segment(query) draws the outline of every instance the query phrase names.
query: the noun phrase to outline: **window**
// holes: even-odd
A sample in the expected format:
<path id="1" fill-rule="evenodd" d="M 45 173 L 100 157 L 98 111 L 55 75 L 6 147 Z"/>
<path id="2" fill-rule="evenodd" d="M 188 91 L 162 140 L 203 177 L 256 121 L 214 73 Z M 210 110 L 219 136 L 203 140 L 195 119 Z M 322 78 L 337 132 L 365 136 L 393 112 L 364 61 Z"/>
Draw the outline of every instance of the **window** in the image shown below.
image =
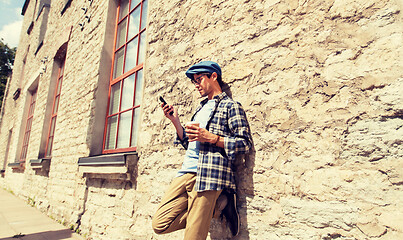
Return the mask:
<path id="1" fill-rule="evenodd" d="M 25 162 L 27 154 L 28 147 L 32 124 L 34 112 L 36 100 L 37 91 L 36 89 L 31 93 L 29 107 L 26 125 L 25 127 L 25 131 L 24 135 L 22 148 L 20 156 L 20 162 Z"/>
<path id="2" fill-rule="evenodd" d="M 30 0 L 26 0 L 24 3 L 21 14 L 22 15 L 24 16 L 29 4 Z"/>
<path id="3" fill-rule="evenodd" d="M 64 70 L 65 60 L 63 60 L 60 65 L 58 72 L 58 75 L 56 83 L 56 87 L 54 96 L 53 100 L 51 117 L 50 120 L 49 128 L 46 145 L 45 156 L 46 157 L 51 157 L 53 145 L 54 136 L 56 125 L 57 114 L 59 105 L 61 90 L 64 73 Z"/>
<path id="4" fill-rule="evenodd" d="M 118 7 L 118 14 L 115 33 L 115 41 L 113 61 L 111 73 L 109 92 L 109 100 L 105 128 L 103 153 L 131 151 L 136 151 L 137 140 L 143 84 L 143 65 L 145 56 L 147 11 L 148 1 L 136 0 L 121 0 Z"/>
<path id="5" fill-rule="evenodd" d="M 27 57 L 29 53 L 30 47 L 30 45 L 29 45 L 25 53 L 21 70 L 21 72 L 20 76 L 18 80 L 18 84 L 19 88 L 22 88 L 23 83 L 24 85 L 25 73 L 25 68 L 27 60 Z"/>
<path id="6" fill-rule="evenodd" d="M 38 45 L 34 54 L 36 55 L 42 47 L 44 44 L 44 40 L 46 33 L 47 29 L 47 25 L 50 11 L 50 0 L 40 0 L 39 5 L 39 10 L 35 21 L 39 21 L 40 22 L 39 27 Z"/>
<path id="7" fill-rule="evenodd" d="M 68 7 L 70 7 L 72 0 L 64 0 L 64 5 L 63 3 L 64 6 L 61 12 L 61 15 L 63 15 L 65 11 L 66 11 Z"/>

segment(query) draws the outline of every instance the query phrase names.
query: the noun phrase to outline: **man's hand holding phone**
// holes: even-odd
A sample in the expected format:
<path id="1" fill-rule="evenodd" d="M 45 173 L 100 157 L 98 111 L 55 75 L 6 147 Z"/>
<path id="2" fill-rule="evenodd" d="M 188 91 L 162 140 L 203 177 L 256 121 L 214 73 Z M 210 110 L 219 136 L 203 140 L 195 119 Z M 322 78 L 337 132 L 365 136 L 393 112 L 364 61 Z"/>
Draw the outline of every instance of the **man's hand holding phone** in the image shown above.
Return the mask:
<path id="1" fill-rule="evenodd" d="M 172 105 L 168 105 L 164 99 L 164 98 L 160 96 L 159 99 L 161 102 L 161 106 L 164 112 L 165 117 L 166 117 L 172 121 L 176 120 L 180 120 L 178 118 L 178 114 L 176 110 Z"/>
<path id="2" fill-rule="evenodd" d="M 161 106 L 164 112 L 164 114 L 168 119 L 172 120 L 176 117 L 174 116 L 178 116 L 178 113 L 177 115 L 176 109 L 173 108 L 173 106 L 161 104 Z"/>
<path id="3" fill-rule="evenodd" d="M 164 99 L 160 95 L 159 99 L 162 103 L 161 104 L 161 108 L 163 109 L 165 117 L 166 117 L 171 120 L 171 121 L 176 129 L 178 136 L 181 140 L 183 140 L 184 132 L 182 125 L 181 125 L 177 110 L 171 105 L 168 105 Z"/>

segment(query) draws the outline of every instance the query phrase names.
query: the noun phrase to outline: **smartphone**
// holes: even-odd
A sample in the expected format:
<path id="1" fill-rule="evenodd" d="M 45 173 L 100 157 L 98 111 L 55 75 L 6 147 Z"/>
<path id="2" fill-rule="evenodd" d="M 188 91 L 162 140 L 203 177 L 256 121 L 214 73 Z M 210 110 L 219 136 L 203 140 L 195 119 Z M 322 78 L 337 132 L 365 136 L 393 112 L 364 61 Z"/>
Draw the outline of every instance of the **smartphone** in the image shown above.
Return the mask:
<path id="1" fill-rule="evenodd" d="M 163 106 L 167 105 L 167 104 L 163 97 L 161 96 L 160 95 L 159 99 L 163 104 Z M 169 114 L 172 116 L 173 115 L 173 111 L 172 110 Z"/>

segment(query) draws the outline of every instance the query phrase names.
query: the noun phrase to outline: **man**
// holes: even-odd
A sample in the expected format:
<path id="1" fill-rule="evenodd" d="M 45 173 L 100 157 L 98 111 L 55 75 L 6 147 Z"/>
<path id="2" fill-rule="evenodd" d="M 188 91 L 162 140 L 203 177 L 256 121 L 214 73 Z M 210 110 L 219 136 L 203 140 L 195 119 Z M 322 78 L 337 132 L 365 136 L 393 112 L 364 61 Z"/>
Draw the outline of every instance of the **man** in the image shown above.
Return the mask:
<path id="1" fill-rule="evenodd" d="M 221 210 L 227 221 L 233 236 L 237 235 L 239 231 L 239 218 L 236 207 L 235 184 L 233 165 L 236 154 L 244 154 L 248 152 L 252 144 L 250 130 L 245 113 L 241 105 L 230 98 L 222 91 L 221 69 L 217 63 L 210 61 L 202 61 L 189 68 L 186 73 L 202 97 L 208 97 L 203 100 L 191 119 L 199 124 L 187 125 L 185 129 L 181 124 L 177 110 L 172 106 L 162 104 L 164 114 L 175 126 L 177 133 L 177 143 L 181 143 L 183 147 L 187 149 L 182 167 L 166 192 L 154 217 L 152 223 L 154 231 L 158 234 L 164 234 L 185 228 L 185 240 L 203 239 L 207 237 L 212 217 L 219 215 Z"/>

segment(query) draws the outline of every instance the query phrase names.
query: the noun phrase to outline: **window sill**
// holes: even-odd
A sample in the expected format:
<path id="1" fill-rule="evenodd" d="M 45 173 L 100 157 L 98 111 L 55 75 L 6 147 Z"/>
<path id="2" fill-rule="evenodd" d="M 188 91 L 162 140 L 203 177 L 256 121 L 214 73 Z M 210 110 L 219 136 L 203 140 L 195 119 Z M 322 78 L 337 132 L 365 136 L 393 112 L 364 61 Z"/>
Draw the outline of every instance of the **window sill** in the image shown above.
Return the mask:
<path id="1" fill-rule="evenodd" d="M 39 51 L 42 47 L 43 45 L 43 39 L 39 44 L 34 54 L 36 56 Z"/>
<path id="2" fill-rule="evenodd" d="M 65 3 L 63 9 L 61 11 L 61 15 L 63 15 L 67 9 L 71 4 L 71 1 L 73 0 L 65 0 Z"/>
<path id="3" fill-rule="evenodd" d="M 50 8 L 51 7 L 50 4 L 44 3 L 43 3 L 37 16 L 36 21 L 38 20 L 42 13 L 44 9 L 45 8 Z"/>
<path id="4" fill-rule="evenodd" d="M 26 0 L 24 3 L 21 13 L 21 15 L 23 15 L 24 16 L 27 9 L 30 1 L 28 0 Z"/>
<path id="5" fill-rule="evenodd" d="M 17 173 L 21 173 L 25 171 L 25 162 L 13 162 L 15 163 L 10 163 L 9 162 L 8 167 L 11 167 L 13 171 L 13 172 Z"/>
<path id="6" fill-rule="evenodd" d="M 30 35 L 30 33 L 31 33 L 34 26 L 34 23 L 33 20 L 27 30 L 27 34 Z"/>
<path id="7" fill-rule="evenodd" d="M 13 99 L 16 100 L 19 98 L 21 92 L 21 88 L 19 88 L 14 92 L 13 97 Z"/>
<path id="8" fill-rule="evenodd" d="M 30 160 L 30 164 L 32 169 L 37 170 L 42 170 L 49 171 L 50 166 L 51 158 L 42 158 L 40 159 Z"/>
<path id="9" fill-rule="evenodd" d="M 15 163 L 10 163 L 7 165 L 13 169 L 17 169 L 21 168 L 21 163 L 17 162 Z"/>
<path id="10" fill-rule="evenodd" d="M 79 168 L 79 172 L 83 174 L 84 177 L 90 178 L 113 179 L 118 179 L 128 181 L 136 181 L 137 173 L 137 168 L 138 156 L 136 152 L 131 153 L 127 153 L 106 155 L 79 158 L 78 163 Z"/>

